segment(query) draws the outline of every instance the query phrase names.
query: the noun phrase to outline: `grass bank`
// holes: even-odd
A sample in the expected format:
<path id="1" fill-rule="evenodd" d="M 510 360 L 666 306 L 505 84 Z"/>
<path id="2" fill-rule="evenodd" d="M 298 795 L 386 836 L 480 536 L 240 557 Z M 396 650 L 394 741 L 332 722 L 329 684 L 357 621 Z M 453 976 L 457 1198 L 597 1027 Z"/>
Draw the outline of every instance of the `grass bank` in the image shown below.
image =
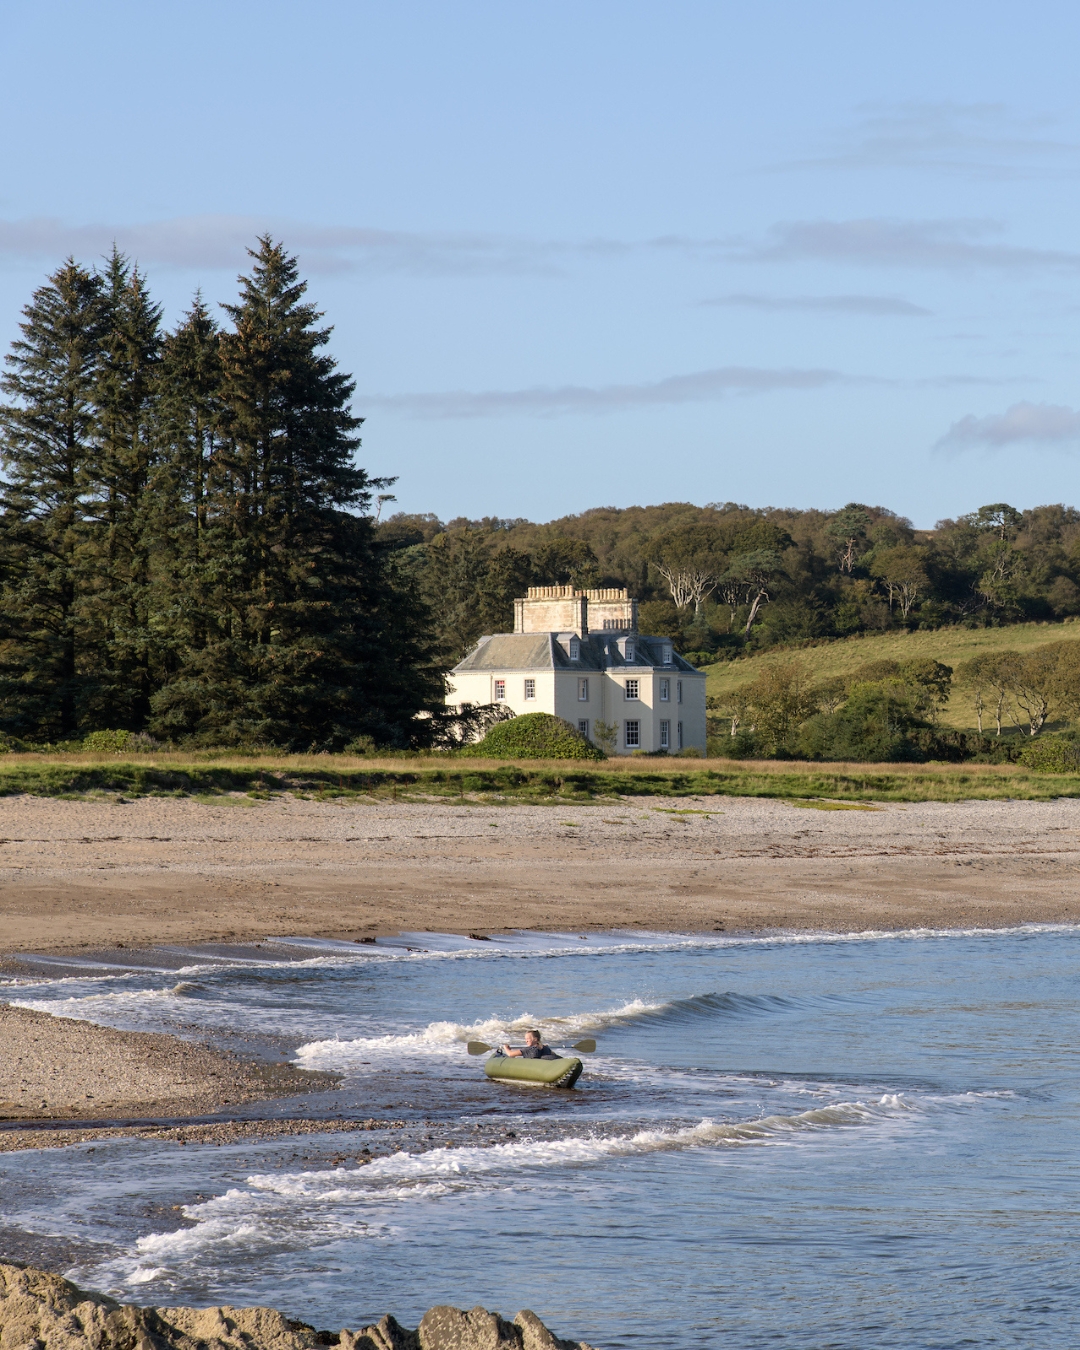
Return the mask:
<path id="1" fill-rule="evenodd" d="M 868 662 L 883 660 L 935 659 L 954 668 L 976 656 L 1007 650 L 1027 652 L 1041 645 L 1069 640 L 1080 640 L 1080 623 L 1021 623 L 993 629 L 944 628 L 939 630 L 892 633 L 874 636 L 861 635 L 803 649 L 775 651 L 707 667 L 707 694 L 721 696 L 754 679 L 770 664 L 797 659 L 807 667 L 814 682 L 845 675 Z M 940 718 L 943 725 L 959 730 L 976 730 L 976 714 L 970 694 L 964 690 L 955 688 Z"/>
<path id="2" fill-rule="evenodd" d="M 0 760 L 0 797 L 19 793 L 60 798 L 164 796 L 243 800 L 253 804 L 286 793 L 314 800 L 443 800 L 450 802 L 560 803 L 644 796 L 686 797 L 737 796 L 845 801 L 954 801 L 974 799 L 1046 800 L 1080 795 L 1080 774 L 1038 774 L 1019 766 L 813 764 L 777 761 L 681 760 L 616 760 L 584 766 L 580 761 L 491 761 L 424 758 L 383 760 L 342 756 L 266 756 L 262 757 L 159 755 L 125 758 L 84 755 L 64 756 L 9 755 Z"/>

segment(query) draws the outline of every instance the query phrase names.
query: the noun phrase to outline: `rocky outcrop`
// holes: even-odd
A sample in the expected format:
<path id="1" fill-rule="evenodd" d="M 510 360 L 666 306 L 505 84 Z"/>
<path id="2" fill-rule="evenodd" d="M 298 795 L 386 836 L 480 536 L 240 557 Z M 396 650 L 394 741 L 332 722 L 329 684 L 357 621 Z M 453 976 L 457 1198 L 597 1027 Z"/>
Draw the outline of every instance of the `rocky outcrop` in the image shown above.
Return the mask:
<path id="1" fill-rule="evenodd" d="M 391 1315 L 359 1331 L 322 1332 L 268 1308 L 142 1308 L 82 1290 L 61 1277 L 29 1266 L 0 1263 L 0 1350 L 313 1350 L 317 1347 L 337 1346 L 344 1350 L 592 1350 L 586 1343 L 557 1339 L 531 1311 L 520 1311 L 512 1323 L 480 1307 L 465 1312 L 445 1305 L 428 1310 L 416 1331 L 401 1327 Z"/>

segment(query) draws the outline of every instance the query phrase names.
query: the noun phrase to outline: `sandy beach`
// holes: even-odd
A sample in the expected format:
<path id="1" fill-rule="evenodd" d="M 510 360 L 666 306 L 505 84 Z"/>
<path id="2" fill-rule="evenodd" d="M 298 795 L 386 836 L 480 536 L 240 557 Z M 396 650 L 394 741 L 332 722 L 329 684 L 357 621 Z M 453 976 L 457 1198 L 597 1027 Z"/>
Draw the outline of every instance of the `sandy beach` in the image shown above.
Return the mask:
<path id="1" fill-rule="evenodd" d="M 226 798 L 217 805 L 163 797 L 109 802 L 14 797 L 0 800 L 0 953 L 43 952 L 212 940 L 255 941 L 268 936 L 317 935 L 356 939 L 382 932 L 639 927 L 663 930 L 950 927 L 1071 919 L 1080 913 L 1080 801 L 920 803 L 828 811 L 762 798 L 637 799 L 583 806 L 476 805 Z"/>
<path id="2" fill-rule="evenodd" d="M 737 932 L 778 928 L 841 930 L 994 927 L 1032 921 L 1071 921 L 1080 916 L 1080 801 L 904 804 L 836 810 L 751 798 L 637 799 L 599 805 L 511 806 L 229 798 L 212 805 L 191 800 L 67 801 L 23 797 L 0 800 L 0 969 L 26 971 L 19 954 L 59 954 L 211 941 L 252 942 L 275 936 L 324 936 L 355 940 L 408 929 L 487 933 L 519 928 L 568 931 L 603 928 Z M 0 1006 L 0 1115 L 10 1120 L 204 1115 L 270 1097 L 312 1093 L 334 1081 L 279 1065 L 269 1066 L 167 1036 L 117 1031 Z M 56 1139 L 22 1132 L 5 1147 L 74 1141 L 75 1135 L 58 1131 Z"/>

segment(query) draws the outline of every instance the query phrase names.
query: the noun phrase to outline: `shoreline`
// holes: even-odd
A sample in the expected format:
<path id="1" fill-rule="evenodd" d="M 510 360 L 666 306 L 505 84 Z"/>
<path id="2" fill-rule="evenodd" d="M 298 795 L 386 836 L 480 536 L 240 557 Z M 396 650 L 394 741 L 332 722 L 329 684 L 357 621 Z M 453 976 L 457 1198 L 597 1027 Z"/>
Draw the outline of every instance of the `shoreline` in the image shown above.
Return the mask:
<path id="1" fill-rule="evenodd" d="M 0 975 L 33 980 L 140 964 L 139 954 L 171 947 L 152 964 L 189 965 L 188 944 L 253 947 L 278 938 L 331 938 L 359 944 L 392 934 L 438 932 L 486 937 L 518 931 L 580 933 L 609 930 L 740 935 L 1008 928 L 1029 922 L 1080 922 L 1080 800 L 881 804 L 842 809 L 756 798 L 655 798 L 559 806 L 291 800 L 203 804 L 186 798 L 95 802 L 24 798 L 0 799 Z M 216 1138 L 241 1137 L 258 1105 L 278 1101 L 279 1130 L 330 1113 L 300 1099 L 335 1087 L 339 1078 L 222 1049 L 160 1033 L 121 1031 L 0 1003 L 0 1118 L 78 1121 L 138 1118 L 148 1123 L 113 1127 L 121 1133 L 244 1107 L 244 1122 L 207 1121 Z M 367 1100 L 351 1100 L 348 1116 L 363 1121 L 375 1113 Z M 18 997 L 19 984 L 8 984 L 0 996 Z M 56 1130 L 57 1142 L 76 1142 L 68 1132 Z M 14 1145 L 4 1129 L 0 1149 Z"/>

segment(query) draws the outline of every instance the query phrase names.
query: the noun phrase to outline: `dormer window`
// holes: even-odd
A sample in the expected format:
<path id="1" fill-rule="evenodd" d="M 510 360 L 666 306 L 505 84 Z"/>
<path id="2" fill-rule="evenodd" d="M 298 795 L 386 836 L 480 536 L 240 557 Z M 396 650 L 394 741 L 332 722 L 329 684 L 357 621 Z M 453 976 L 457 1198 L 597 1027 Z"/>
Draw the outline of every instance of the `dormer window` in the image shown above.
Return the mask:
<path id="1" fill-rule="evenodd" d="M 624 648 L 624 658 L 627 664 L 633 664 L 635 659 L 635 643 L 631 640 L 626 640 Z"/>
<path id="2" fill-rule="evenodd" d="M 569 660 L 576 661 L 580 660 L 580 640 L 576 637 L 571 637 L 569 641 Z"/>
<path id="3" fill-rule="evenodd" d="M 662 646 L 662 664 L 666 666 L 673 664 L 673 647 L 667 643 Z"/>

